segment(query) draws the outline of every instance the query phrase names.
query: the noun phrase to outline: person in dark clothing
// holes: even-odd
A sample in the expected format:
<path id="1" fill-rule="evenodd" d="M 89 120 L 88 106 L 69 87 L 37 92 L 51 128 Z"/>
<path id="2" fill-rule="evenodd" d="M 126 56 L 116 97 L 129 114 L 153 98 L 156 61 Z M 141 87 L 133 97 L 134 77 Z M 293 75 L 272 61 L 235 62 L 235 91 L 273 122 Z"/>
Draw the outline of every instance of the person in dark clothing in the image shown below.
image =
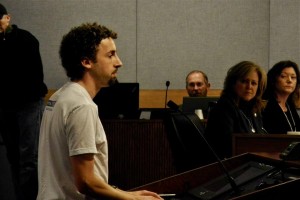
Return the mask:
<path id="1" fill-rule="evenodd" d="M 229 69 L 226 76 L 222 93 L 217 103 L 211 110 L 207 122 L 205 133 L 206 138 L 221 159 L 227 158 L 232 156 L 232 134 L 237 133 L 260 134 L 265 133 L 263 126 L 261 115 L 261 111 L 263 106 L 262 98 L 261 98 L 266 86 L 266 75 L 262 68 L 253 62 L 247 61 L 242 61 Z"/>
<path id="2" fill-rule="evenodd" d="M 294 62 L 287 60 L 285 61 L 281 61 L 275 64 L 268 72 L 267 76 L 268 80 L 267 84 L 267 88 L 263 96 L 263 98 L 267 100 L 267 104 L 265 108 L 262 113 L 264 126 L 269 133 L 276 134 L 285 134 L 288 132 L 300 132 L 300 118 L 297 112 L 296 107 L 297 102 L 299 102 L 299 91 L 300 77 L 298 65 Z"/>
<path id="3" fill-rule="evenodd" d="M 15 25 L 10 24 L 11 17 L 4 6 L 0 3 L 0 48 L 1 70 L 3 75 L 0 80 L 0 84 L 2 96 L 0 100 L 0 129 L 2 138 L 6 148 L 8 160 L 11 167 L 16 193 L 19 199 L 25 199 L 27 200 L 36 199 L 38 185 L 37 178 L 37 157 L 40 123 L 44 107 L 44 98 L 48 91 L 46 84 L 44 82 L 43 66 L 39 50 L 39 41 L 29 32 L 19 28 Z"/>

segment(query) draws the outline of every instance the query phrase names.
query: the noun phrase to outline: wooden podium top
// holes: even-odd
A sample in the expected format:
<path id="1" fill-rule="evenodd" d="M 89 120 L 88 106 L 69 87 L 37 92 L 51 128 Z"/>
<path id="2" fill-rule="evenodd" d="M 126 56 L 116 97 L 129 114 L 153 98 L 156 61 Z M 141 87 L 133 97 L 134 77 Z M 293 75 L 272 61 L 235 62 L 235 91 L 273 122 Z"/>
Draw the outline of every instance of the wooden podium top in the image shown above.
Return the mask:
<path id="1" fill-rule="evenodd" d="M 143 189 L 150 190 L 156 192 L 160 194 L 176 194 L 179 198 L 174 199 L 181 199 L 180 195 L 185 194 L 192 189 L 208 183 L 213 180 L 217 179 L 219 177 L 226 177 L 224 172 L 221 168 L 219 163 L 217 162 L 202 167 L 179 174 L 145 185 L 133 189 L 130 191 Z M 263 164 L 264 165 L 270 165 L 276 167 L 282 166 L 282 160 L 280 160 L 278 153 L 262 153 L 259 152 L 255 153 L 247 153 L 230 158 L 222 161 L 222 162 L 226 168 L 230 173 L 236 169 L 251 161 Z M 298 193 L 299 183 L 300 185 L 300 179 L 297 178 L 296 180 L 292 180 L 278 185 L 279 186 L 274 185 L 269 189 L 257 190 L 253 191 L 253 189 L 248 193 L 246 192 L 242 195 L 238 196 L 234 198 L 225 198 L 228 199 L 261 199 L 262 195 L 266 199 L 270 199 L 274 200 L 274 195 L 271 194 L 278 192 L 278 196 L 282 197 L 288 193 L 294 194 Z M 292 166 L 300 170 L 300 162 L 286 162 L 284 166 Z M 258 177 L 256 181 L 261 181 L 261 177 Z M 251 195 L 255 196 L 255 198 L 251 198 Z M 190 199 L 198 199 L 194 197 Z M 289 187 L 286 186 L 290 183 Z M 223 197 L 218 199 L 224 199 Z M 270 194 L 271 189 L 272 191 Z"/>

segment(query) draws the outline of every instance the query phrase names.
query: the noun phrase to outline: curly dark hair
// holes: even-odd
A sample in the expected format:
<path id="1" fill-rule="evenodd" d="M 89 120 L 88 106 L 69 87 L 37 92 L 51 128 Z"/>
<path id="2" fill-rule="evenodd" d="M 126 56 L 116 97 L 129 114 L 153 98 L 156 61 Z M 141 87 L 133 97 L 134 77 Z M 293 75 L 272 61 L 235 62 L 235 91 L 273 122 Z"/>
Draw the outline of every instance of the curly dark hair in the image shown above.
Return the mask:
<path id="1" fill-rule="evenodd" d="M 66 72 L 67 76 L 72 80 L 77 80 L 82 78 L 85 69 L 80 62 L 84 59 L 89 59 L 96 63 L 96 55 L 98 50 L 98 46 L 103 39 L 110 38 L 117 39 L 117 33 L 111 30 L 104 26 L 98 24 L 95 22 L 93 23 L 85 23 L 77 27 L 73 27 L 70 32 L 63 36 L 60 47 L 59 54 L 61 59 L 61 63 Z"/>

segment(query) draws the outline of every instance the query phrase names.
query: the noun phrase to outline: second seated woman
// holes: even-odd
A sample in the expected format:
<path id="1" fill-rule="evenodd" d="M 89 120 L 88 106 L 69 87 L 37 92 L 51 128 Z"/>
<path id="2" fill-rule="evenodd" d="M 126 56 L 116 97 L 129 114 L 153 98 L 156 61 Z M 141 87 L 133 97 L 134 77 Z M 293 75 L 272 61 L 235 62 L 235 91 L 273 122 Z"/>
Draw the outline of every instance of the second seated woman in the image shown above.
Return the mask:
<path id="1" fill-rule="evenodd" d="M 220 98 L 217 103 L 210 112 L 208 118 L 205 132 L 205 136 L 221 160 L 232 156 L 232 134 L 237 133 L 246 133 L 259 134 L 266 133 L 263 127 L 261 112 L 263 106 L 262 95 L 266 87 L 266 73 L 260 66 L 250 61 L 243 61 L 231 67 L 228 71 L 224 82 L 224 86 Z"/>
<path id="2" fill-rule="evenodd" d="M 266 90 L 263 96 L 263 98 L 267 100 L 267 104 L 266 107 L 262 113 L 264 126 L 269 133 L 276 134 L 285 134 L 290 131 L 293 132 L 300 132 L 300 119 L 296 109 L 296 105 L 299 100 L 299 87 L 300 81 L 299 70 L 298 65 L 294 62 L 287 60 L 285 61 L 281 61 L 277 63 L 269 70 L 267 75 L 268 81 Z"/>

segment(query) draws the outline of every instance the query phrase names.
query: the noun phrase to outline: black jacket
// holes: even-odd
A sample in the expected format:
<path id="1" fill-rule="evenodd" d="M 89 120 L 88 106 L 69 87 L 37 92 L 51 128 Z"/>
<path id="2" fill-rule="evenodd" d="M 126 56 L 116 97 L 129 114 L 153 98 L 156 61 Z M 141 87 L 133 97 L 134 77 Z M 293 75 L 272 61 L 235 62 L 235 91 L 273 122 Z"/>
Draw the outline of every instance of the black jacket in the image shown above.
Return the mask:
<path id="1" fill-rule="evenodd" d="M 264 127 L 269 133 L 276 134 L 285 134 L 289 131 L 292 131 L 290 126 L 289 123 L 290 122 L 291 125 L 293 129 L 296 127 L 296 131 L 300 131 L 300 119 L 298 114 L 294 105 L 288 102 L 288 106 L 292 114 L 293 120 L 290 116 L 289 121 L 289 122 L 288 121 L 277 101 L 275 98 L 270 98 L 268 101 L 266 106 L 262 113 L 263 119 Z M 285 114 L 288 116 L 290 115 L 289 111 Z"/>
<path id="2" fill-rule="evenodd" d="M 222 96 L 217 103 L 211 110 L 208 118 L 205 132 L 205 136 L 217 154 L 221 159 L 231 157 L 232 155 L 232 134 L 237 133 L 254 133 L 251 129 L 255 129 L 255 133 L 261 134 L 266 133 L 263 127 L 262 118 L 260 113 L 253 113 L 248 110 L 241 110 L 231 98 L 226 96 Z"/>
<path id="3" fill-rule="evenodd" d="M 1 69 L 0 90 L 2 94 L 1 100 L 2 105 L 7 106 L 8 104 L 15 105 L 20 105 L 23 103 L 34 101 L 46 95 L 48 91 L 45 83 L 44 82 L 43 66 L 39 50 L 39 42 L 31 33 L 25 30 L 19 29 L 16 25 L 12 25 L 5 33 L 0 33 L 0 51 Z"/>

